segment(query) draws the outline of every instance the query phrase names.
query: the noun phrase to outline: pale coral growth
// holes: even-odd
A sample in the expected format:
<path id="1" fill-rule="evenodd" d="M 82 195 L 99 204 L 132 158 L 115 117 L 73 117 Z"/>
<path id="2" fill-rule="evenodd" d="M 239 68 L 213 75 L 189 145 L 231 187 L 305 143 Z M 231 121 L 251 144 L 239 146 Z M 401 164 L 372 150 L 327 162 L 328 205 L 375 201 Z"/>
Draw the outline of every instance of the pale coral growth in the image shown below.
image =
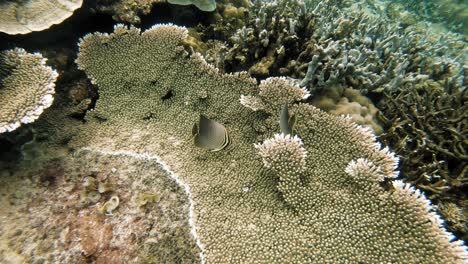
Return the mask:
<path id="1" fill-rule="evenodd" d="M 251 109 L 254 111 L 263 110 L 265 106 L 260 98 L 253 96 L 245 95 L 241 95 L 240 102 L 242 105 Z"/>
<path id="2" fill-rule="evenodd" d="M 305 88 L 293 83 L 293 80 L 282 77 L 271 77 L 261 81 L 258 87 L 258 95 L 248 95 L 250 96 L 241 95 L 241 104 L 252 109 L 252 110 L 256 111 L 260 109 L 272 114 L 278 114 L 281 109 L 286 105 L 306 99 L 310 96 L 310 92 Z"/>
<path id="3" fill-rule="evenodd" d="M 265 140 L 262 144 L 255 144 L 255 148 L 257 149 L 259 154 L 263 159 L 264 165 L 269 168 L 273 168 L 275 170 L 289 169 L 298 172 L 303 171 L 306 167 L 306 160 L 307 152 L 304 148 L 301 140 L 298 136 L 294 136 L 282 134 L 275 134 L 273 138 Z"/>
<path id="4" fill-rule="evenodd" d="M 349 116 L 356 123 L 363 126 L 371 128 L 376 135 L 380 135 L 383 131 L 383 129 L 377 118 L 378 110 L 371 101 L 357 90 L 346 88 L 346 89 L 340 86 L 334 86 L 328 88 L 326 92 L 313 98 L 312 104 L 325 111 L 335 115 L 342 115 Z"/>
<path id="5" fill-rule="evenodd" d="M 359 159 L 350 161 L 348 165 L 345 169 L 345 172 L 354 177 L 359 178 L 366 177 L 370 180 L 375 180 L 373 181 L 381 182 L 385 179 L 386 175 L 384 175 L 380 167 L 376 166 L 371 162 L 365 159 L 361 158 Z"/>
<path id="6" fill-rule="evenodd" d="M 139 24 L 141 21 L 140 15 L 147 15 L 150 13 L 153 6 L 158 3 L 164 3 L 164 0 L 115 0 L 110 3 L 106 0 L 99 0 L 97 6 L 97 10 L 107 13 L 111 14 L 113 19 L 117 21 L 126 22 L 134 24 Z"/>
<path id="7" fill-rule="evenodd" d="M 41 31 L 46 29 L 55 24 L 58 24 L 73 14 L 74 10 L 80 8 L 82 4 L 82 0 L 31 0 L 29 1 L 4 1 L 0 2 L 0 32 L 4 32 L 8 34 L 26 34 L 35 31 Z"/>
<path id="8" fill-rule="evenodd" d="M 14 130 L 23 124 L 30 123 L 37 119 L 44 110 L 52 104 L 55 91 L 55 82 L 59 74 L 50 67 L 46 65 L 46 59 L 37 53 L 31 54 L 26 52 L 24 49 L 16 48 L 16 49 L 5 51 L 0 55 L 0 67 L 4 67 L 5 73 L 2 74 L 0 82 L 0 99 L 2 103 L 0 105 L 0 133 L 9 132 Z"/>

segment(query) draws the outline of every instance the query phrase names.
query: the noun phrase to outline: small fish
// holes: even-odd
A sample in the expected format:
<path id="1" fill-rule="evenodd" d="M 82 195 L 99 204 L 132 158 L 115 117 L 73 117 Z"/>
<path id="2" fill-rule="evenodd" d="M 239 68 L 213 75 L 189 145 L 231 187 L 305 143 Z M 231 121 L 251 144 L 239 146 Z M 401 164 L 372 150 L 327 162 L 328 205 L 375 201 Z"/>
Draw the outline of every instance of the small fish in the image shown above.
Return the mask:
<path id="1" fill-rule="evenodd" d="M 209 119 L 202 115 L 200 115 L 199 123 L 195 123 L 192 129 L 192 134 L 194 137 L 194 144 L 199 147 L 215 152 L 223 149 L 229 145 L 231 140 L 227 129 L 221 124 L 215 121 Z"/>
<path id="2" fill-rule="evenodd" d="M 293 135 L 294 133 L 294 127 L 297 119 L 295 114 L 291 116 L 288 109 L 288 105 L 286 103 L 282 109 L 280 113 L 280 129 L 283 134 L 288 135 Z"/>

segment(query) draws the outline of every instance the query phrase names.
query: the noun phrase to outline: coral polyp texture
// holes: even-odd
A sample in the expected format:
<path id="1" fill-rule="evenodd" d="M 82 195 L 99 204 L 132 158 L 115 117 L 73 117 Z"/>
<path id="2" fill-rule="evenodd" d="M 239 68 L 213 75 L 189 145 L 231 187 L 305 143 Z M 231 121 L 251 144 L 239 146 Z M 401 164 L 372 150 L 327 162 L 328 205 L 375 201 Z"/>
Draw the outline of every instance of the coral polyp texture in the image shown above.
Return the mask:
<path id="1" fill-rule="evenodd" d="M 75 10 L 81 7 L 82 3 L 82 0 L 27 0 L 25 1 L 11 0 L 0 2 L 0 32 L 4 32 L 8 34 L 24 34 L 36 31 L 41 31 L 61 22 L 72 15 Z"/>
<path id="2" fill-rule="evenodd" d="M 268 129 L 259 133 L 254 126 L 270 127 L 265 124 L 274 117 L 279 119 L 279 113 L 256 111 L 242 105 L 240 101 L 241 95 L 261 98 L 263 104 L 274 106 L 283 104 L 281 97 L 265 96 L 255 81 L 245 73 L 222 74 L 215 68 L 207 64 L 198 53 L 190 54 L 183 46 L 188 31 L 184 28 L 170 25 L 157 25 L 143 33 L 137 28 L 118 25 L 112 34 L 95 33 L 86 36 L 80 41 L 77 63 L 98 87 L 100 96 L 94 109 L 86 114 L 87 130 L 73 138 L 71 144 L 76 148 L 104 155 L 129 156 L 139 160 L 156 161 L 182 186 L 190 200 L 190 223 L 193 234 L 201 251 L 201 260 L 210 263 L 283 263 L 287 262 L 304 263 L 381 262 L 404 263 L 467 263 L 466 247 L 442 228 L 440 219 L 422 193 L 399 181 L 392 182 L 396 176 L 397 159 L 386 149 L 381 149 L 370 130 L 359 127 L 348 118 L 330 115 L 306 104 L 289 102 L 289 112 L 296 116 L 295 135 L 276 135 L 278 131 Z M 213 152 L 194 146 L 191 130 L 201 114 L 224 125 L 229 132 L 232 143 L 221 151 Z M 283 85 L 286 91 L 296 91 L 280 78 L 272 78 L 270 84 Z M 294 93 L 284 98 L 295 98 Z"/>
<path id="3" fill-rule="evenodd" d="M 55 82 L 59 74 L 50 67 L 46 65 L 46 59 L 37 53 L 27 53 L 24 49 L 16 48 L 11 50 L 3 51 L 0 55 L 0 133 L 9 132 L 14 130 L 23 124 L 30 123 L 37 119 L 44 110 L 52 104 L 55 91 Z"/>

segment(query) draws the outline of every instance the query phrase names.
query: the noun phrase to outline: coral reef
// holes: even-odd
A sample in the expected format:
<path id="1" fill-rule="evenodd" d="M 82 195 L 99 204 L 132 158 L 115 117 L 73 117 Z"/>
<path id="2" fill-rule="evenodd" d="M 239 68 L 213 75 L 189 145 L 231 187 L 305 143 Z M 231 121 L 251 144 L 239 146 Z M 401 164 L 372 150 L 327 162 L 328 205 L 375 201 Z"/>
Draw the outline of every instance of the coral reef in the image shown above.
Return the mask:
<path id="1" fill-rule="evenodd" d="M 439 1 L 429 0 L 427 1 L 384 1 L 385 9 L 383 11 L 391 17 L 398 19 L 401 17 L 401 13 L 407 13 L 407 16 L 417 16 L 419 20 L 425 20 L 434 23 L 438 23 L 438 26 L 446 27 L 455 32 L 459 32 L 466 35 L 468 34 L 467 24 L 468 26 L 468 14 L 467 16 L 468 6 L 463 1 L 455 0 Z M 377 6 L 373 1 L 368 1 L 369 5 L 371 3 Z M 417 20 L 414 17 L 413 20 Z"/>
<path id="2" fill-rule="evenodd" d="M 466 32 L 466 4 L 456 1 L 320 0 L 204 0 L 210 12 L 201 12 L 195 7 L 173 5 L 161 0 L 93 0 L 69 22 L 70 29 L 57 34 L 53 30 L 21 36 L 0 34 L 4 48 L 22 46 L 43 54 L 26 54 L 30 62 L 51 81 L 46 99 L 34 98 L 12 111 L 3 96 L 13 97 L 10 80 L 32 81 L 31 72 L 14 59 L 25 52 L 19 49 L 3 52 L 0 58 L 0 108 L 13 113 L 35 113 L 23 120 L 35 122 L 14 130 L 20 123 L 0 123 L 0 136 L 0 263 L 86 263 L 305 262 L 349 262 L 464 263 L 468 260 L 467 249 L 460 240 L 468 241 L 466 186 L 466 116 L 467 58 L 466 37 L 449 31 Z M 7 0 L 0 3 L 0 29 L 27 31 L 47 24 L 55 12 L 29 12 L 35 7 L 56 9 L 62 14 L 74 12 L 65 7 L 77 0 Z M 142 33 L 138 29 L 117 26 L 112 34 L 91 33 L 80 42 L 79 66 L 89 77 L 75 67 L 77 32 L 109 31 L 112 19 L 94 12 L 112 13 L 113 19 L 146 26 L 157 21 L 171 21 L 177 25 L 195 26 L 187 30 L 169 25 L 159 25 Z M 55 103 L 40 115 L 44 107 L 29 111 L 30 103 L 44 102 L 49 105 Z M 396 172 L 397 157 L 377 143 L 374 134 L 398 156 L 400 173 Z M 249 73 L 223 74 L 243 70 Z M 31 88 L 44 83 L 40 79 Z"/>
<path id="3" fill-rule="evenodd" d="M 227 18 L 219 20 L 215 26 L 200 28 L 206 39 L 217 39 L 207 43 L 213 47 L 225 46 L 217 49 L 223 54 L 217 56 L 209 55 L 209 61 L 224 60 L 214 65 L 222 65 L 227 72 L 242 70 L 247 70 L 254 76 L 263 78 L 273 75 L 285 75 L 302 80 L 301 85 L 308 86 L 312 93 L 337 84 L 367 92 L 372 91 L 378 92 L 395 90 L 405 84 L 429 79 L 456 82 L 462 87 L 465 74 L 463 63 L 466 59 L 465 45 L 461 38 L 453 34 L 448 33 L 441 37 L 439 33 L 428 24 L 421 23 L 414 26 L 403 26 L 389 17 L 382 11 L 370 10 L 361 1 L 351 5 L 342 2 L 330 0 L 317 2 L 309 1 L 291 0 L 287 1 L 256 1 L 250 11 L 240 18 Z"/>
<path id="4" fill-rule="evenodd" d="M 398 93 L 411 94 L 412 85 L 426 86 L 432 83 L 447 84 L 459 90 L 464 90 L 467 86 L 467 48 L 463 37 L 440 29 L 432 24 L 419 21 L 417 17 L 407 12 L 393 12 L 378 1 L 308 1 L 289 0 L 285 1 L 255 1 L 251 9 L 242 16 L 218 19 L 216 26 L 198 27 L 204 39 L 215 39 L 207 42 L 209 49 L 206 53 L 207 60 L 225 72 L 248 70 L 254 77 L 265 78 L 272 75 L 288 76 L 301 80 L 300 85 L 307 88 L 311 94 L 310 101 L 327 111 L 338 114 L 351 115 L 357 123 L 370 126 L 378 134 L 389 127 L 391 122 L 385 122 L 385 126 L 376 120 L 382 114 L 392 119 L 398 117 L 387 105 L 393 105 L 390 99 L 396 97 L 401 98 Z M 341 94 L 343 89 L 359 90 L 362 96 L 369 96 L 377 106 L 377 110 L 365 100 L 353 100 Z M 414 167 L 432 167 L 430 159 L 417 159 L 422 164 L 412 165 L 404 161 L 400 165 L 401 170 L 415 172 Z M 420 93 L 419 108 L 429 108 L 434 97 Z M 384 143 L 396 142 L 405 138 L 405 134 L 386 133 Z M 443 141 L 450 142 L 451 136 L 437 126 L 431 128 Z M 453 111 L 453 118 L 460 120 L 464 118 L 464 111 Z M 420 155 L 397 148 L 399 154 L 406 160 L 405 155 Z M 440 173 L 458 177 L 450 172 L 449 166 L 442 166 Z M 452 185 L 438 180 L 439 188 L 452 189 Z M 433 154 L 443 160 L 446 155 L 441 151 L 433 149 Z M 462 93 L 456 93 L 453 100 L 464 101 Z M 431 134 L 427 126 L 422 126 L 422 133 Z M 421 181 L 413 182 L 414 175 L 407 179 L 417 185 Z M 466 132 L 461 129 L 460 134 L 466 136 Z M 455 193 L 462 189 L 457 187 Z"/>
<path id="5" fill-rule="evenodd" d="M 0 133 L 13 131 L 23 124 L 34 122 L 40 116 L 42 112 L 52 104 L 55 91 L 55 82 L 58 76 L 57 72 L 50 67 L 45 65 L 47 60 L 37 53 L 31 54 L 20 48 L 17 48 L 12 50 L 4 51 L 0 54 L 0 98 L 2 102 L 0 106 Z"/>
<path id="6" fill-rule="evenodd" d="M 384 114 L 381 118 L 388 127 L 380 138 L 383 142 L 391 147 L 401 158 L 401 170 L 407 180 L 424 190 L 437 203 L 453 203 L 466 210 L 467 202 L 466 190 L 467 184 L 467 168 L 468 156 L 466 152 L 467 147 L 466 136 L 468 126 L 467 111 L 467 99 L 466 88 L 462 90 L 452 84 L 446 83 L 425 82 L 427 83 L 413 85 L 409 88 L 386 94 L 386 98 L 379 105 Z M 468 231 L 466 225 L 453 226 L 453 230 L 466 235 Z M 460 219 L 447 219 L 450 227 L 450 222 L 459 223 Z"/>
<path id="7" fill-rule="evenodd" d="M 307 104 L 290 104 L 291 114 L 297 116 L 296 137 L 280 135 L 273 137 L 275 130 L 267 129 L 260 135 L 254 126 L 263 126 L 275 113 L 256 111 L 241 105 L 239 100 L 242 94 L 256 98 L 274 109 L 285 102 L 275 102 L 275 97 L 261 96 L 262 89 L 244 73 L 232 74 L 219 74 L 218 70 L 205 62 L 198 53 L 190 54 L 182 47 L 187 34 L 186 29 L 169 25 L 158 25 L 142 33 L 137 28 L 118 25 L 112 34 L 95 33 L 85 36 L 81 41 L 77 63 L 99 88 L 100 97 L 94 109 L 86 115 L 86 130 L 72 139 L 72 146 L 105 156 L 130 157 L 145 163 L 157 162 L 184 188 L 191 202 L 190 215 L 192 231 L 202 252 L 201 259 L 210 262 L 245 262 L 251 260 L 268 263 L 289 261 L 310 262 L 319 259 L 325 262 L 380 262 L 384 261 L 413 263 L 428 262 L 463 263 L 467 259 L 466 247 L 442 228 L 442 222 L 421 192 L 400 181 L 392 181 L 396 176 L 396 158 L 376 142 L 373 134 L 345 118 L 329 115 Z M 201 114 L 224 125 L 230 132 L 232 144 L 221 151 L 211 152 L 193 145 L 191 130 Z M 270 80 L 271 84 L 292 85 L 279 78 Z M 302 89 L 289 89 L 286 85 L 285 90 L 293 93 Z M 267 141 L 258 145 L 258 136 Z M 262 158 L 269 167 L 262 169 Z M 287 100 L 295 100 L 295 95 L 288 95 Z"/>
<path id="8" fill-rule="evenodd" d="M 94 6 L 97 11 L 110 14 L 114 20 L 134 24 L 141 24 L 141 16 L 149 15 L 153 9 L 164 8 L 163 10 L 167 10 L 168 3 L 172 5 L 195 5 L 200 11 L 211 12 L 216 9 L 216 2 L 213 0 L 196 0 L 192 1 L 188 0 L 117 0 L 98 0 Z"/>
<path id="9" fill-rule="evenodd" d="M 0 32 L 4 32 L 8 34 L 26 34 L 35 31 L 41 31 L 61 22 L 72 15 L 75 10 L 81 7 L 82 3 L 82 0 L 30 0 L 24 1 L 12 0 L 10 1 L 4 1 L 0 2 Z"/>

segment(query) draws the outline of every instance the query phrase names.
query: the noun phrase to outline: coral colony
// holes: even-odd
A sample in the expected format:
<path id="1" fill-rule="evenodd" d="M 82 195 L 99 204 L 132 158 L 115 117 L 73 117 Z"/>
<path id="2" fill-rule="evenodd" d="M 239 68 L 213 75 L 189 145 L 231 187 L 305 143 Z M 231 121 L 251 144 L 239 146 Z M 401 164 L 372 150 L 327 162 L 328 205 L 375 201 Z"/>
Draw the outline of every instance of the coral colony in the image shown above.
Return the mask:
<path id="1" fill-rule="evenodd" d="M 95 2 L 30 0 L 0 3 L 0 31 L 10 35 L 27 34 L 22 37 L 0 36 L 8 41 L 0 56 L 0 263 L 468 263 L 466 211 L 466 131 L 466 44 L 459 24 L 465 22 L 462 14 L 449 18 L 441 11 L 432 11 L 440 17 L 429 19 L 418 4 L 381 1 L 290 0 L 212 1 L 99 0 Z M 78 40 L 73 32 L 72 43 L 21 49 L 22 38 L 29 40 L 69 25 L 79 28 L 75 19 L 111 18 L 136 25 L 116 24 L 112 31 L 90 30 Z M 145 18 L 160 15 L 170 21 L 145 27 Z M 466 5 L 448 2 L 442 5 L 455 11 L 468 9 Z M 190 28 L 179 22 L 204 17 Z M 171 20 L 157 10 L 171 10 Z M 54 26 L 73 14 L 75 9 L 81 10 L 61 25 Z M 439 6 L 427 1 L 426 10 Z"/>

